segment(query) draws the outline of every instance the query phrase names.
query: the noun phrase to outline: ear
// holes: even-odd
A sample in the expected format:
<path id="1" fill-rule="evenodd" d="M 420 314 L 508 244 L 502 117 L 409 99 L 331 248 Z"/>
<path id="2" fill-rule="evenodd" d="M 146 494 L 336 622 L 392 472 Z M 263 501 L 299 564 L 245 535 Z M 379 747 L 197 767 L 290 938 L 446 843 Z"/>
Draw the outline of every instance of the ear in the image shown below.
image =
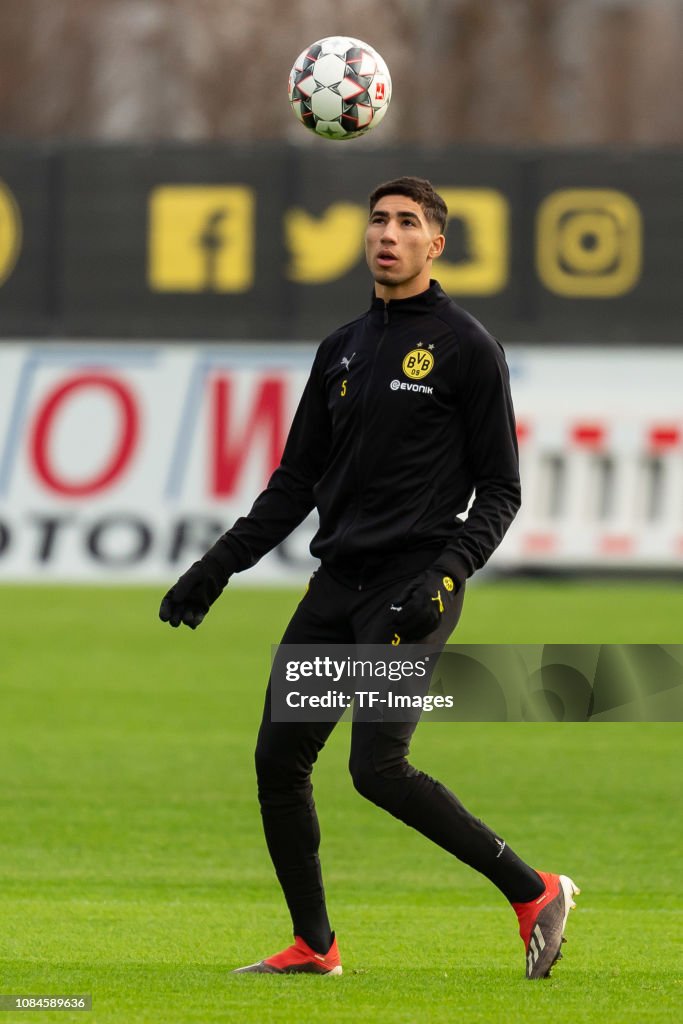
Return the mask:
<path id="1" fill-rule="evenodd" d="M 432 239 L 428 253 L 428 258 L 435 259 L 439 257 L 443 252 L 445 245 L 445 236 L 442 234 L 438 234 Z"/>

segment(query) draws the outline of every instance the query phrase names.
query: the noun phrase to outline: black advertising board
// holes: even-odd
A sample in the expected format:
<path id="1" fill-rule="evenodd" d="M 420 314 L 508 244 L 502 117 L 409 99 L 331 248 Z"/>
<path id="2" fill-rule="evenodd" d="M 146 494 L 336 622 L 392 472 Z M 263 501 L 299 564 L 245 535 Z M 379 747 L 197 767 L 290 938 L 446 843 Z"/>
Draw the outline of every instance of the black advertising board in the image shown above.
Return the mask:
<path id="1" fill-rule="evenodd" d="M 58 221 L 60 205 L 60 161 L 47 148 L 1 143 L 0 148 L 0 336 L 49 333 L 58 320 L 61 297 L 60 271 L 61 267 L 60 244 L 61 229 Z"/>
<path id="2" fill-rule="evenodd" d="M 616 153 L 547 152 L 538 157 L 534 166 L 534 192 L 536 205 L 533 271 L 530 275 L 533 339 L 599 343 L 606 342 L 649 345 L 680 342 L 683 294 L 678 283 L 683 237 L 683 154 L 646 152 Z"/>
<path id="3" fill-rule="evenodd" d="M 77 336 L 224 338 L 277 337 L 287 333 L 281 322 L 287 300 L 285 283 L 281 273 L 280 226 L 285 199 L 284 152 L 252 150 L 179 146 L 158 149 L 128 148 L 69 148 L 64 155 L 65 202 L 64 277 L 65 332 Z"/>
<path id="4" fill-rule="evenodd" d="M 408 173 L 429 178 L 442 193 L 450 209 L 446 249 L 434 272 L 449 293 L 502 327 L 515 317 L 519 304 L 516 271 L 509 242 L 523 194 L 518 162 L 509 153 L 462 153 L 448 159 L 440 152 L 373 151 L 347 158 L 340 152 L 322 153 L 313 161 L 302 161 L 288 191 L 285 242 L 288 255 L 287 274 L 290 281 L 294 337 L 314 338 L 323 331 L 355 316 L 368 305 L 372 286 L 363 257 L 363 232 L 368 213 L 367 198 L 376 184 Z"/>
<path id="5" fill-rule="evenodd" d="M 678 344 L 683 300 L 676 269 L 683 238 L 683 154 L 673 151 L 481 149 L 383 149 L 323 141 L 313 146 L 164 145 L 144 146 L 59 145 L 51 148 L 0 145 L 0 331 L 3 336 L 37 336 L 227 340 L 316 340 L 366 308 L 372 286 L 364 264 L 362 240 L 369 193 L 377 183 L 405 173 L 429 177 L 445 196 L 450 212 L 445 254 L 434 270 L 444 287 L 504 341 L 529 343 Z"/>

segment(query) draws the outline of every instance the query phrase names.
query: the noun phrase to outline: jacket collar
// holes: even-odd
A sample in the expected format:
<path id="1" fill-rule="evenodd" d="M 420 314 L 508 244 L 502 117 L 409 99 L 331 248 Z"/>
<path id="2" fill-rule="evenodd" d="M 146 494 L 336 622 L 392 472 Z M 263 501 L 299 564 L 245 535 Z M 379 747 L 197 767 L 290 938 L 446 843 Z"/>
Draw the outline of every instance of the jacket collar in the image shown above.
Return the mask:
<path id="1" fill-rule="evenodd" d="M 427 308 L 434 306 L 446 297 L 438 282 L 432 278 L 428 289 L 415 295 L 402 299 L 392 299 L 387 303 L 382 299 L 377 297 L 373 290 L 370 307 L 372 311 L 387 312 L 391 315 L 404 313 L 423 312 Z"/>

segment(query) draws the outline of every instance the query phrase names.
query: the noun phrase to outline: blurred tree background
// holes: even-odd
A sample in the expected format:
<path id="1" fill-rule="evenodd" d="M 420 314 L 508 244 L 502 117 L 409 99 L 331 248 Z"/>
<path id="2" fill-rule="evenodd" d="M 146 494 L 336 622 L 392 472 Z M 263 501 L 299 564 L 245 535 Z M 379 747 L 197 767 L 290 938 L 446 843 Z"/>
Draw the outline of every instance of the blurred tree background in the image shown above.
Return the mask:
<path id="1" fill-rule="evenodd" d="M 290 66 L 303 47 L 324 35 L 347 34 L 364 39 L 383 53 L 394 78 L 393 111 L 371 145 L 397 143 L 606 144 L 670 145 L 683 141 L 681 114 L 683 11 L 681 0 L 382 0 L 287 0 L 12 0 L 0 0 L 0 134 L 23 139 L 75 138 L 109 140 L 249 140 L 283 138 L 306 146 L 310 141 L 287 109 L 286 84 Z"/>

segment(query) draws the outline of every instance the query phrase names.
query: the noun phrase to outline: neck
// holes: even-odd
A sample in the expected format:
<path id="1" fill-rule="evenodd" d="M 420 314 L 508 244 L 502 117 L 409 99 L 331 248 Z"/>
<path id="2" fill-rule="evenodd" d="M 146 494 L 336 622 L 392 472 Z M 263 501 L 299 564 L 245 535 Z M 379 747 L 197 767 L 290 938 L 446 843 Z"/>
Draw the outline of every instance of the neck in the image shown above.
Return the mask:
<path id="1" fill-rule="evenodd" d="M 391 284 L 384 284 L 375 280 L 374 286 L 375 290 L 375 294 L 377 298 L 387 303 L 393 300 L 406 299 L 422 293 L 429 288 L 431 277 L 429 271 L 419 277 L 395 285 Z"/>

